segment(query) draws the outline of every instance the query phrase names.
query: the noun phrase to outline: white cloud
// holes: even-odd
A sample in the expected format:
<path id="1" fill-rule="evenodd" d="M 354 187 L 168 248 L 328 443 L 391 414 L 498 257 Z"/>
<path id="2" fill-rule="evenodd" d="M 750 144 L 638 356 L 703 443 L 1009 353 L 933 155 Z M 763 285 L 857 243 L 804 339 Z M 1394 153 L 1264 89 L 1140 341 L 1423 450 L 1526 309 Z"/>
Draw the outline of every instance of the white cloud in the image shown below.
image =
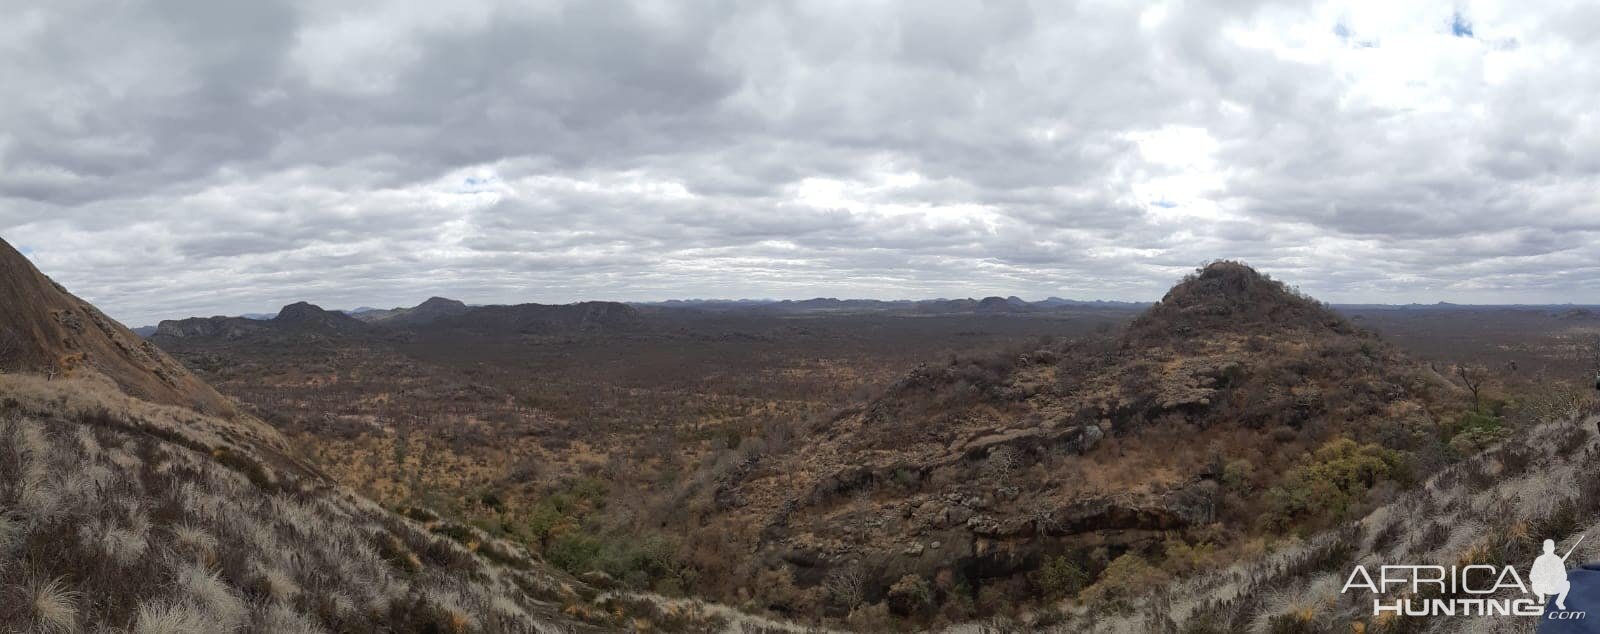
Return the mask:
<path id="1" fill-rule="evenodd" d="M 590 298 L 1039 295 L 1153 299 L 1184 269 L 1214 257 L 1240 257 L 1336 301 L 1600 301 L 1600 126 L 1590 112 L 1600 85 L 1593 34 L 1600 12 L 1589 3 L 939 3 L 746 3 L 416 2 L 199 4 L 150 0 L 109 5 L 66 0 L 6 7 L 0 49 L 0 236 L 29 246 L 47 272 L 130 323 L 191 314 L 261 311 L 301 298 L 337 306 L 409 304 L 434 293 L 478 301 L 566 301 Z"/>

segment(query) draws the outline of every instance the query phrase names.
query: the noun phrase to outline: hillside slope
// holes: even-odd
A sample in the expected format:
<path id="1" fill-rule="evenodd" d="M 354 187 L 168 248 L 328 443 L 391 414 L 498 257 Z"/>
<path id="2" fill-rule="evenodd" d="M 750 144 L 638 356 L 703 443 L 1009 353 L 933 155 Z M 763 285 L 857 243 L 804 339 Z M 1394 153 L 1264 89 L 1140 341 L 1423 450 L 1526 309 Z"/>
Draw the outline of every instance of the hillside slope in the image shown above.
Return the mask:
<path id="1" fill-rule="evenodd" d="M 0 632 L 131 632 L 143 634 L 374 632 L 570 632 L 635 630 L 714 631 L 739 622 L 758 632 L 784 629 L 716 606 L 598 590 L 548 567 L 523 547 L 415 507 L 396 514 L 339 486 L 290 454 L 279 432 L 244 414 L 161 353 L 131 343 L 133 335 L 45 279 L 26 259 L 0 242 L 0 261 L 6 265 L 0 291 L 0 328 L 14 336 L 0 380 Z M 323 331 L 364 324 L 308 306 L 290 306 L 277 318 Z"/>
<path id="2" fill-rule="evenodd" d="M 1371 593 L 1360 589 L 1341 592 L 1358 564 L 1375 574 L 1382 565 L 1489 566 L 1496 570 L 1508 565 L 1525 572 L 1538 555 L 1543 539 L 1553 539 L 1563 551 L 1572 547 L 1569 568 L 1600 557 L 1600 441 L 1595 432 L 1600 412 L 1592 403 L 1529 427 L 1485 451 L 1434 473 L 1390 502 L 1352 521 L 1286 544 L 1263 555 L 1142 589 L 1120 604 L 1071 607 L 1060 621 L 1048 627 L 1035 623 L 1027 629 L 1054 632 L 1369 632 L 1374 633 L 1531 632 L 1537 618 L 1471 615 L 1395 618 L 1374 617 Z M 1509 585 L 1487 595 L 1453 595 L 1430 590 L 1417 597 L 1396 591 L 1387 601 L 1404 595 L 1419 600 L 1468 598 L 1521 599 L 1528 597 Z"/>
<path id="3" fill-rule="evenodd" d="M 0 586 L 0 622 L 31 631 L 78 631 L 104 625 L 138 632 L 203 633 L 242 630 L 261 632 L 556 631 L 561 596 L 573 592 L 509 543 L 459 543 L 314 477 L 294 477 L 278 470 L 249 445 L 229 442 L 234 425 L 180 408 L 143 403 L 91 382 L 0 375 L 0 568 L 11 572 Z"/>
<path id="4" fill-rule="evenodd" d="M 1367 488 L 1386 478 L 1401 478 L 1399 460 L 1414 453 L 1419 464 L 1447 461 L 1433 432 L 1458 396 L 1443 378 L 1309 299 L 1237 262 L 1219 262 L 1198 270 L 1116 337 L 1083 338 L 998 356 L 920 367 L 879 398 L 790 436 L 772 436 L 744 447 L 682 493 L 693 504 L 691 517 L 750 552 L 711 576 L 732 579 L 729 590 L 755 579 L 770 606 L 784 612 L 844 615 L 869 604 L 917 621 L 939 612 L 950 621 L 981 612 L 984 595 L 1046 598 L 1064 590 L 1039 573 L 1051 562 L 1091 582 L 1125 552 L 1160 557 L 1174 549 L 1224 547 L 1259 533 L 1315 529 L 1360 504 Z M 1299 497 L 1299 477 L 1318 462 L 1371 459 L 1380 463 L 1369 478 L 1310 500 Z M 1391 448 L 1370 444 L 1387 434 L 1416 441 Z M 841 595 L 837 585 L 846 581 L 858 590 Z M 1275 487 L 1296 495 L 1263 495 Z"/>
<path id="5" fill-rule="evenodd" d="M 142 399 L 217 413 L 230 411 L 226 399 L 184 370 L 182 366 L 157 348 L 44 276 L 20 253 L 0 239 L 0 319 L 0 370 L 27 370 L 65 376 L 91 371 L 109 378 L 126 391 Z"/>

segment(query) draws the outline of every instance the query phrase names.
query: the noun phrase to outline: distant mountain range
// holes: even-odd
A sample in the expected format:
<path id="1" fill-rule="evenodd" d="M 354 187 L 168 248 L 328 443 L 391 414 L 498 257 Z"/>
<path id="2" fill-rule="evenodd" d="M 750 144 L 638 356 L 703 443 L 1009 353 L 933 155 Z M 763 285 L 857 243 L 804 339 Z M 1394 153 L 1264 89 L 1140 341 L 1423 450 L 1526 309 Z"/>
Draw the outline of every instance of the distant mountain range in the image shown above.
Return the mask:
<path id="1" fill-rule="evenodd" d="M 835 314 L 883 314 L 928 315 L 1042 313 L 1080 308 L 1141 310 L 1153 306 L 1154 302 L 1067 299 L 1053 296 L 1033 302 L 1015 296 L 975 298 L 908 300 L 843 299 L 823 297 L 801 300 L 747 299 L 680 299 L 651 302 L 616 302 L 594 301 L 562 305 L 522 304 L 507 306 L 474 305 L 443 297 L 433 297 L 415 306 L 383 309 L 366 306 L 330 312 L 346 315 L 360 322 L 402 328 L 412 328 L 442 321 L 473 330 L 473 318 L 454 319 L 487 308 L 480 318 L 499 323 L 491 329 L 522 329 L 553 318 L 563 323 L 567 317 L 555 317 L 560 306 L 587 306 L 590 311 L 596 306 L 623 306 L 647 313 L 669 310 L 683 310 L 707 313 L 744 313 L 778 315 Z M 1384 304 L 1368 303 L 1326 304 L 1340 312 L 1377 311 L 1456 311 L 1521 310 L 1548 312 L 1553 316 L 1575 320 L 1600 319 L 1600 305 L 1580 304 L 1460 304 L 1441 302 L 1429 304 Z M 232 319 L 262 322 L 274 321 L 281 313 L 247 313 L 234 317 L 192 318 L 180 321 Z M 144 338 L 158 333 L 158 326 L 143 326 L 131 330 Z M 233 327 L 244 330 L 252 328 L 247 324 L 232 323 Z M 614 316 L 624 314 L 612 308 Z"/>
<path id="2" fill-rule="evenodd" d="M 631 305 L 643 308 L 668 309 L 687 309 L 708 312 L 735 312 L 746 311 L 773 314 L 840 313 L 888 313 L 921 314 L 1010 313 L 1039 312 L 1071 307 L 1089 307 L 1139 309 L 1150 306 L 1149 302 L 1085 301 L 1050 297 L 1044 300 L 1032 302 L 1013 296 L 1007 297 L 991 296 L 980 299 L 965 298 L 957 299 L 940 298 L 925 300 L 890 300 L 817 298 L 802 300 L 722 300 L 710 299 L 672 300 L 660 302 L 636 302 Z"/>
<path id="3" fill-rule="evenodd" d="M 461 331 L 492 335 L 561 335 L 624 332 L 643 328 L 643 323 L 637 310 L 630 305 L 613 302 L 585 302 L 563 305 L 524 304 L 507 306 L 469 306 L 457 300 L 435 297 L 411 308 L 375 309 L 349 312 L 325 309 L 306 302 L 290 304 L 270 318 L 214 316 L 162 321 L 155 329 L 141 328 L 141 335 L 161 341 L 215 342 L 247 340 L 273 344 L 403 337 L 422 329 L 430 332 Z"/>
<path id="4" fill-rule="evenodd" d="M 1463 311 L 1502 310 L 1532 310 L 1559 313 L 1575 310 L 1593 311 L 1600 310 L 1600 305 L 1584 304 L 1461 304 L 1446 302 L 1439 302 L 1430 304 L 1411 303 L 1405 304 L 1374 304 L 1370 303 L 1330 304 L 1332 308 L 1339 310 L 1402 310 L 1425 311 L 1457 310 Z"/>

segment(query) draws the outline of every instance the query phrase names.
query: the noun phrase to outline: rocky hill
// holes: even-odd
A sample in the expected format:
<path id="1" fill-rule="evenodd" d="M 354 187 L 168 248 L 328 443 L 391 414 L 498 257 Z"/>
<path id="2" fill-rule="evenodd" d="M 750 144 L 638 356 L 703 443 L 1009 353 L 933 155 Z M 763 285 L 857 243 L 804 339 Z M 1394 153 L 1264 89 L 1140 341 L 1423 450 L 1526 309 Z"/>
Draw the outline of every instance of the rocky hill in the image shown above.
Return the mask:
<path id="1" fill-rule="evenodd" d="M 365 323 L 343 313 L 327 310 L 306 302 L 297 302 L 285 306 L 272 319 L 256 319 L 245 317 L 211 317 L 161 321 L 152 337 L 159 343 L 163 340 L 212 340 L 233 341 L 256 338 L 281 342 L 289 340 L 309 340 L 370 335 L 375 331 Z"/>
<path id="2" fill-rule="evenodd" d="M 1008 298 L 994 297 L 987 297 L 979 301 L 974 310 L 979 313 L 1006 313 L 1025 312 L 1032 309 L 1029 303 L 1013 296 Z"/>
<path id="3" fill-rule="evenodd" d="M 1380 481 L 1404 478 L 1401 465 L 1447 460 L 1438 429 L 1460 397 L 1444 379 L 1319 304 L 1241 264 L 1219 261 L 1185 279 L 1121 333 L 918 368 L 880 397 L 788 437 L 774 437 L 749 445 L 683 494 L 700 501 L 693 519 L 737 540 L 751 555 L 726 568 L 730 589 L 749 584 L 767 589 L 762 598 L 781 611 L 843 614 L 871 604 L 912 619 L 927 618 L 945 606 L 978 600 L 985 589 L 1008 596 L 1048 597 L 1064 591 L 1064 581 L 1040 577 L 1053 566 L 1087 585 L 1126 552 L 1160 559 L 1177 550 L 1225 547 L 1256 535 L 1311 529 L 1336 521 Z M 1362 462 L 1369 471 L 1355 481 L 1312 494 L 1304 480 L 1320 463 Z M 839 583 L 858 588 L 841 598 Z"/>
<path id="4" fill-rule="evenodd" d="M 367 310 L 353 313 L 352 316 L 362 321 L 372 323 L 381 323 L 392 326 L 413 326 L 431 323 L 441 318 L 464 314 L 472 310 L 466 304 L 457 300 L 439 297 L 432 297 L 420 304 L 409 308 L 396 308 L 384 310 Z"/>
<path id="5" fill-rule="evenodd" d="M 1122 340 L 1126 345 L 1148 347 L 1198 335 L 1269 335 L 1286 332 L 1323 333 L 1333 336 L 1355 335 L 1354 329 L 1346 320 L 1321 303 L 1239 262 L 1219 261 L 1204 267 L 1175 286 L 1157 303 L 1135 320 Z"/>
<path id="6" fill-rule="evenodd" d="M 341 312 L 325 310 L 318 306 L 303 301 L 284 306 L 277 315 L 268 322 L 278 326 L 303 330 L 330 333 L 352 333 L 364 331 L 365 327 L 363 322 Z"/>
<path id="7" fill-rule="evenodd" d="M 411 333 L 428 333 L 446 336 L 552 336 L 624 333 L 644 330 L 646 322 L 632 306 L 614 302 L 585 302 L 563 305 L 524 304 L 470 307 L 458 301 L 434 297 L 413 308 L 366 311 L 351 315 L 300 302 L 286 306 L 273 318 L 262 320 L 240 317 L 216 317 L 161 321 L 151 339 L 168 350 L 187 350 L 197 346 L 234 347 L 254 341 L 278 345 L 290 343 L 332 343 L 403 339 Z"/>
<path id="8" fill-rule="evenodd" d="M 153 402 L 196 408 L 211 413 L 225 413 L 231 410 L 225 398 L 184 370 L 182 366 L 157 348 L 44 276 L 20 253 L 0 239 L 0 341 L 0 370 L 35 372 L 60 377 L 94 374 L 107 378 L 129 393 Z"/>

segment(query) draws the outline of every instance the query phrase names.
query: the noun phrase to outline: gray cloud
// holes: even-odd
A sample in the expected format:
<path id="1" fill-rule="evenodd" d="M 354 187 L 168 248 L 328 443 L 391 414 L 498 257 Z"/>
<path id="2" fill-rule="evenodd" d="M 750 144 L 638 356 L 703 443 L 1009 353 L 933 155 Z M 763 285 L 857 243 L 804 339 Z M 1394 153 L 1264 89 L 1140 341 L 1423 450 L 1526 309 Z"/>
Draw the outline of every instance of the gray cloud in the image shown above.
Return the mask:
<path id="1" fill-rule="evenodd" d="M 1360 8 L 1321 4 L 801 3 L 386 2 L 63 2 L 6 3 L 0 45 L 0 231 L 55 277 L 130 324 L 192 314 L 256 312 L 302 298 L 334 306 L 411 304 L 433 293 L 477 301 L 568 301 L 594 298 L 1039 295 L 1152 299 L 1186 269 L 1214 257 L 1239 257 L 1332 301 L 1600 302 L 1600 123 L 1589 113 L 1600 83 L 1592 34 L 1600 15 L 1589 3 L 1472 5 L 1472 37 L 1451 33 L 1452 3 Z"/>

